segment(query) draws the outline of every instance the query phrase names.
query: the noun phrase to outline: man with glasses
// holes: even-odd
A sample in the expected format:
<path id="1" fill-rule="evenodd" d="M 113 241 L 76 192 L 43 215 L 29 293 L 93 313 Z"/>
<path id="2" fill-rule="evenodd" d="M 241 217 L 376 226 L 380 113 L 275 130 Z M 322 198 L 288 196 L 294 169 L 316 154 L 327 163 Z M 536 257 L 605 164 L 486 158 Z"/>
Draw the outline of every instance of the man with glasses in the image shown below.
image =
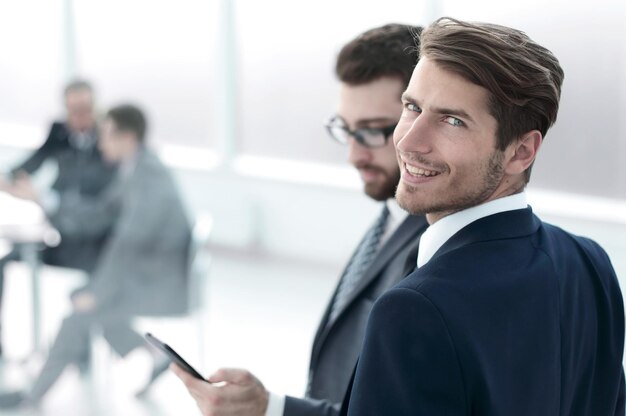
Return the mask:
<path id="1" fill-rule="evenodd" d="M 422 28 L 391 24 L 367 31 L 344 46 L 340 52 L 336 66 L 336 73 L 341 82 L 338 112 L 325 125 L 333 140 L 348 146 L 350 162 L 359 172 L 364 184 L 364 191 L 370 198 L 383 203 L 381 213 L 360 243 L 347 266 L 322 319 L 313 344 L 306 398 L 283 397 L 268 393 L 259 380 L 245 370 L 233 369 L 221 369 L 208 379 L 212 382 L 225 382 L 227 386 L 219 387 L 194 379 L 174 365 L 174 371 L 182 379 L 204 414 L 236 415 L 337 415 L 358 357 L 371 304 L 384 292 L 415 268 L 419 237 L 427 225 L 424 216 L 410 216 L 396 204 L 394 197 L 400 174 L 391 137 L 402 112 L 400 97 L 407 85 L 418 57 L 414 36 L 420 32 Z"/>

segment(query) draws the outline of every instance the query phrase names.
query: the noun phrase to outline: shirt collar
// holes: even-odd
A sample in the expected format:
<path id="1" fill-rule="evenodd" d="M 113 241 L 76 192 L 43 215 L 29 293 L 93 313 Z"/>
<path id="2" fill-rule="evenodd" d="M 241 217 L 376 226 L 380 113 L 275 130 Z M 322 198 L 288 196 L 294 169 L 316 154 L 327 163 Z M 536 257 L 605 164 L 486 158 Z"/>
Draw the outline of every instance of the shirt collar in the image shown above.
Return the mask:
<path id="1" fill-rule="evenodd" d="M 498 213 L 520 209 L 525 209 L 527 205 L 526 195 L 524 191 L 520 193 L 497 199 L 454 213 L 443 218 L 428 227 L 428 229 L 421 235 L 417 261 L 417 266 L 420 267 L 427 263 L 442 245 L 450 238 L 464 227 L 477 220 Z"/>
<path id="2" fill-rule="evenodd" d="M 96 136 L 94 130 L 89 130 L 85 131 L 74 131 L 70 132 L 69 139 L 71 146 L 75 148 L 80 150 L 84 150 L 93 148 L 96 142 Z"/>
<path id="3" fill-rule="evenodd" d="M 398 205 L 396 198 L 390 198 L 385 201 L 385 203 L 389 211 L 389 215 L 394 221 L 402 221 L 408 216 L 408 212 L 407 212 L 402 208 Z"/>
<path id="4" fill-rule="evenodd" d="M 124 179 L 126 179 L 133 175 L 139 159 L 144 149 L 140 146 L 136 152 L 120 162 L 118 171 L 120 176 Z"/>
<path id="5" fill-rule="evenodd" d="M 389 239 L 395 232 L 407 217 L 408 213 L 399 206 L 395 198 L 390 198 L 385 201 L 385 204 L 389 212 L 389 216 L 388 216 L 384 231 L 382 235 L 379 243 L 381 246 L 389 240 Z"/>

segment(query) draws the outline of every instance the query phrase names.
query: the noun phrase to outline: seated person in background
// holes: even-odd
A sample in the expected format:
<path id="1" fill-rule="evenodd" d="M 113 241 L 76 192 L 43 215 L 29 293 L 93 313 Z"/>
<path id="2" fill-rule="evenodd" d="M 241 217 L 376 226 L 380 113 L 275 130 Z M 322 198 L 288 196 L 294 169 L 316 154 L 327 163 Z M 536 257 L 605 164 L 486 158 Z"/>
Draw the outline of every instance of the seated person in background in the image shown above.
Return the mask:
<path id="1" fill-rule="evenodd" d="M 187 306 L 187 254 L 190 237 L 190 226 L 176 185 L 171 174 L 156 156 L 143 145 L 146 123 L 144 116 L 137 107 L 125 105 L 110 109 L 103 123 L 99 145 L 105 159 L 119 163 L 119 171 L 114 181 L 98 198 L 77 200 L 73 198 L 61 199 L 58 211 L 50 217 L 53 225 L 61 231 L 71 235 L 89 227 L 101 227 L 101 223 L 110 222 L 112 231 L 87 286 L 72 295 L 73 313 L 64 320 L 41 372 L 30 391 L 0 394 L 0 408 L 38 403 L 69 364 L 80 362 L 88 353 L 90 329 L 95 326 L 100 327 L 106 340 L 122 358 L 138 347 L 146 348 L 143 338 L 130 327 L 131 318 L 136 315 L 166 315 L 184 312 Z M 167 365 L 155 357 L 153 374 Z"/>
<path id="2" fill-rule="evenodd" d="M 237 369 L 221 369 L 209 379 L 215 382 L 226 382 L 226 386 L 220 387 L 196 380 L 174 367 L 177 374 L 183 380 L 204 415 L 306 416 L 338 415 L 341 401 L 345 393 L 358 358 L 370 309 L 376 299 L 415 268 L 418 242 L 427 225 L 424 216 L 410 216 L 397 205 L 394 196 L 400 175 L 391 136 L 402 112 L 401 95 L 407 85 L 418 58 L 414 36 L 421 31 L 420 27 L 395 24 L 390 24 L 366 31 L 345 45 L 339 54 L 336 65 L 336 73 L 341 83 L 337 115 L 327 123 L 327 128 L 333 139 L 349 146 L 349 162 L 360 172 L 366 196 L 381 202 L 381 214 L 359 244 L 345 270 L 321 321 L 314 340 L 310 362 L 308 384 L 305 398 L 288 397 L 269 394 L 259 380 L 246 371 Z"/>
<path id="3" fill-rule="evenodd" d="M 92 87 L 85 81 L 78 80 L 66 85 L 64 95 L 67 118 L 64 122 L 54 122 L 45 143 L 22 163 L 11 170 L 11 179 L 5 182 L 0 179 L 0 187 L 15 196 L 39 201 L 46 211 L 56 210 L 60 199 L 87 197 L 96 197 L 111 181 L 115 172 L 114 167 L 103 159 L 100 151 L 97 147 L 97 132 L 94 113 L 94 100 Z M 42 261 L 46 264 L 92 271 L 104 243 L 108 229 L 91 229 L 85 232 L 68 235 L 62 233 L 61 243 L 55 247 L 48 247 L 42 251 Z M 38 171 L 45 161 L 54 161 L 58 167 L 57 175 L 50 189 L 43 192 L 37 192 L 30 182 L 30 175 Z M 0 260 L 0 307 L 1 301 L 5 265 L 10 261 L 20 260 L 19 250 L 16 249 Z"/>

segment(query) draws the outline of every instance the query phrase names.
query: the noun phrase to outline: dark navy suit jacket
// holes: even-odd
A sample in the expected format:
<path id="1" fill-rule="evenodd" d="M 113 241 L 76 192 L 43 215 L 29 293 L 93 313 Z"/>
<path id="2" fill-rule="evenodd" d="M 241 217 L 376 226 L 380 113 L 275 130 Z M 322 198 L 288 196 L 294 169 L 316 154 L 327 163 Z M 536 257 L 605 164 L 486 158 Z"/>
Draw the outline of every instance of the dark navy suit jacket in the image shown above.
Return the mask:
<path id="1" fill-rule="evenodd" d="M 586 415 L 591 416 L 624 415 L 624 376 L 622 365 L 624 338 L 624 312 L 622 298 L 615 273 L 605 252 L 593 241 L 572 235 L 558 228 L 541 222 L 529 208 L 496 214 L 476 221 L 459 231 L 439 249 L 432 259 L 381 297 L 373 307 L 355 377 L 344 402 L 342 412 L 351 416 L 384 415 L 428 415 L 527 416 Z"/>

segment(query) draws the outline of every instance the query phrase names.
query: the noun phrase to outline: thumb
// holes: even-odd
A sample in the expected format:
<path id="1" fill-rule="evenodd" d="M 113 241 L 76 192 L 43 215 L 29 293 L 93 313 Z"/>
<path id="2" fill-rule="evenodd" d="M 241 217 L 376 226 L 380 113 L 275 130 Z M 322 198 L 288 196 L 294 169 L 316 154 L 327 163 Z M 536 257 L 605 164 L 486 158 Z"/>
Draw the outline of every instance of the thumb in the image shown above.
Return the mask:
<path id="1" fill-rule="evenodd" d="M 225 382 L 235 384 L 249 384 L 254 378 L 250 372 L 246 370 L 242 369 L 228 368 L 221 368 L 214 373 L 208 380 L 210 383 L 214 383 Z"/>
<path id="2" fill-rule="evenodd" d="M 174 372 L 177 377 L 186 385 L 191 385 L 195 380 L 196 379 L 181 368 L 181 367 L 174 363 L 171 363 L 169 367 L 170 370 Z"/>

